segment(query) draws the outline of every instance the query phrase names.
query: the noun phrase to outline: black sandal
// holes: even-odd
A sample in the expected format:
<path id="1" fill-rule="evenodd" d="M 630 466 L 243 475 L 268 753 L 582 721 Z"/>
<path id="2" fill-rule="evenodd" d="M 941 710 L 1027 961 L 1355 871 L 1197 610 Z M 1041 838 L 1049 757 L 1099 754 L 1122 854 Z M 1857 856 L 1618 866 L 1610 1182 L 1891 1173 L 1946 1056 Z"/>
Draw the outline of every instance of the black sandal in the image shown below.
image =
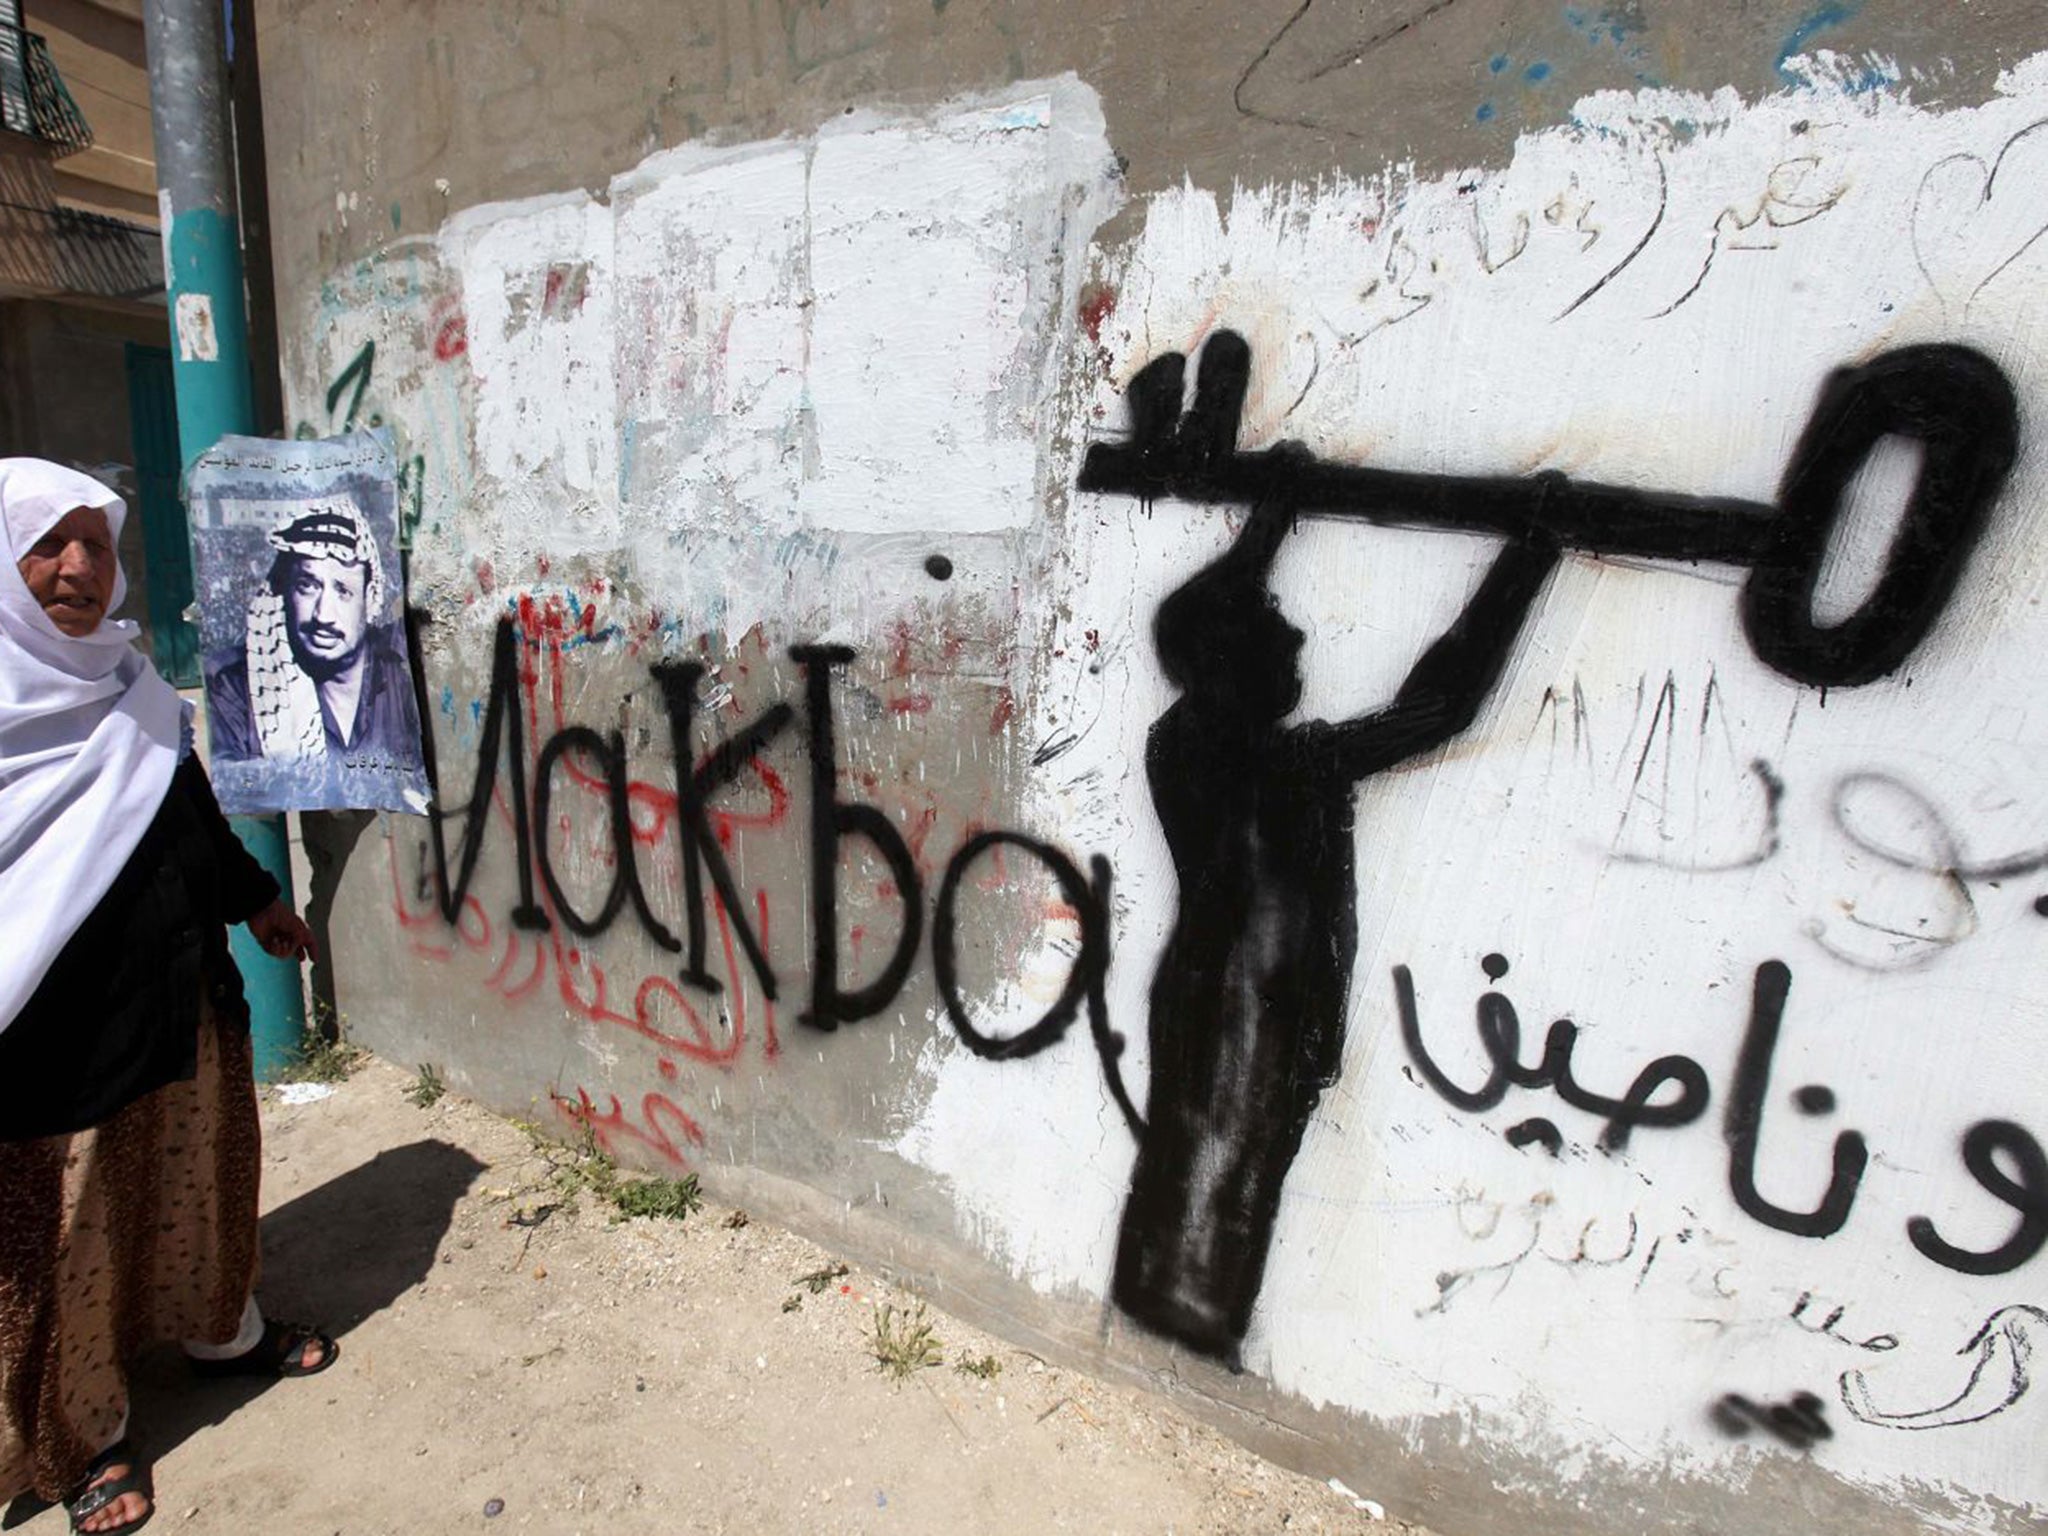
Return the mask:
<path id="1" fill-rule="evenodd" d="M 317 1374 L 332 1365 L 339 1355 L 338 1341 L 310 1324 L 267 1321 L 261 1339 L 246 1352 L 222 1359 L 187 1358 L 189 1366 L 197 1376 L 217 1378 L 249 1376 L 273 1379 L 294 1378 Z M 304 1348 L 310 1343 L 318 1343 L 322 1351 L 317 1364 L 303 1364 Z"/>
<path id="2" fill-rule="evenodd" d="M 150 1468 L 136 1453 L 126 1436 L 99 1453 L 87 1470 L 76 1493 L 63 1500 L 74 1536 L 121 1536 L 138 1530 L 152 1518 L 156 1508 Z M 139 1494 L 149 1506 L 140 1517 L 89 1532 L 83 1523 L 124 1495 Z M 129 1468 L 125 1473 L 98 1481 L 109 1467 L 124 1464 Z"/>

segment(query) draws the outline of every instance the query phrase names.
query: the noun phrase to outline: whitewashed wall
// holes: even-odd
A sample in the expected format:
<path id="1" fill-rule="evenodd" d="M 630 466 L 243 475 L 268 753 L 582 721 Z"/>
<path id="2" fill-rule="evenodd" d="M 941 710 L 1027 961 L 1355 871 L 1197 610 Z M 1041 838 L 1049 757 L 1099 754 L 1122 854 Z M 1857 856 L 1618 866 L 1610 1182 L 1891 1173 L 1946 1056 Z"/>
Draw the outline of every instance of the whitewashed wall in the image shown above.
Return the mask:
<path id="1" fill-rule="evenodd" d="M 1016 828 L 1116 872 L 1107 1007 L 1142 1099 L 1148 992 L 1176 906 L 1175 880 L 1142 772 L 1147 730 L 1173 700 L 1149 638 L 1159 602 L 1231 540 L 1241 510 L 1072 491 L 1084 448 L 1123 431 L 1122 386 L 1148 361 L 1235 329 L 1253 352 L 1240 447 L 1294 440 L 1336 462 L 1489 477 L 1534 473 L 1768 502 L 1829 371 L 1914 342 L 1966 343 L 1996 361 L 2021 401 L 2021 454 L 1951 606 L 1902 669 L 1866 687 L 1815 690 L 1762 665 L 1739 624 L 1739 569 L 1566 556 L 1477 725 L 1448 748 L 1365 784 L 1357 814 L 1357 947 L 1343 1065 L 1290 1172 L 1244 1363 L 1285 1398 L 1359 1417 L 1419 1447 L 1449 1424 L 1509 1493 L 1592 1510 L 1617 1480 L 1737 1491 L 1771 1457 L 1802 1457 L 1939 1529 L 2021 1532 L 2048 1502 L 2048 1390 L 2029 1382 L 2028 1351 L 2048 1337 L 2048 1254 L 1999 1275 L 1959 1274 L 1908 1239 L 1915 1216 L 1961 1249 L 1994 1249 L 2022 1218 L 1961 1155 L 1968 1128 L 1995 1119 L 2046 1139 L 2048 727 L 2040 712 L 2048 581 L 2048 54 L 2011 69 L 1987 105 L 1937 113 L 1870 70 L 1808 60 L 1801 85 L 1762 102 L 1651 91 L 1581 100 L 1569 126 L 1524 136 L 1505 168 L 1435 178 L 1178 190 L 1108 220 L 1120 201 L 1100 111 L 1079 81 L 906 118 L 855 114 L 809 140 L 660 154 L 592 196 L 479 209 L 332 278 L 288 365 L 309 428 L 338 426 L 354 400 L 347 367 L 375 342 L 359 412 L 392 420 L 418 461 L 414 595 L 433 615 L 427 672 L 444 779 L 469 783 L 491 625 L 521 602 L 603 610 L 538 676 L 575 720 L 643 723 L 649 657 L 705 654 L 739 690 L 734 719 L 802 690 L 783 648 L 828 637 L 859 649 L 838 723 L 845 792 L 944 830 L 917 854 L 927 902 L 951 851 L 983 827 Z M 537 990 L 508 992 L 516 949 L 437 938 L 413 828 L 349 870 L 352 932 L 413 958 L 356 979 L 351 1025 L 407 1061 L 438 1048 L 476 1092 L 509 1104 L 575 1086 L 645 1111 L 632 1152 L 660 1142 L 656 1096 L 703 1132 L 663 1150 L 712 1165 L 760 1160 L 827 1189 L 887 1169 L 899 1221 L 936 1223 L 1039 1294 L 1086 1306 L 1106 1296 L 1133 1146 L 1083 1026 L 1028 1059 L 985 1061 L 960 1048 L 920 961 L 885 1017 L 823 1037 L 783 1019 L 782 1047 L 705 1066 Z M 1495 552 L 1478 536 L 1305 520 L 1286 541 L 1273 589 L 1308 639 L 1302 717 L 1349 718 L 1388 698 Z M 1429 1087 L 1399 1031 L 1393 968 L 1411 969 L 1428 1052 L 1460 1084 L 1486 1075 L 1473 1013 L 1498 954 L 1531 1061 L 1549 1020 L 1577 1020 L 1579 1080 L 1615 1095 L 1654 1057 L 1698 1062 L 1713 1098 L 1698 1120 L 1599 1151 L 1601 1120 L 1534 1088 L 1468 1114 Z M 1846 1223 L 1820 1240 L 1770 1229 L 1737 1207 L 1723 1118 L 1760 964 L 1793 974 L 1755 1175 L 1767 1200 L 1813 1207 L 1838 1133 L 1860 1131 L 1871 1154 Z M 1077 953 L 1071 910 L 1056 908 L 968 981 L 980 1029 L 1015 1030 L 1045 1010 Z M 1915 461 L 1887 450 L 1860 484 L 1823 588 L 1822 619 L 1847 613 L 1867 590 Z M 787 994 L 803 990 L 806 868 L 747 833 Z M 847 1147 L 788 1139 L 810 1071 L 833 1074 Z M 1832 1436 L 1808 1447 L 1742 1416 L 1813 1393 Z M 673 965 L 623 928 L 589 945 L 616 974 Z M 485 857 L 490 915 L 511 885 L 509 833 Z M 565 864 L 599 881 L 606 853 L 564 830 Z M 1562 1135 L 1557 1157 L 1503 1133 L 1539 1115 Z M 646 877 L 675 914 L 675 859 L 652 851 Z M 794 781 L 804 761 L 794 734 L 765 755 Z M 1793 1089 L 1831 1089 L 1830 1113 L 1800 1114 Z"/>

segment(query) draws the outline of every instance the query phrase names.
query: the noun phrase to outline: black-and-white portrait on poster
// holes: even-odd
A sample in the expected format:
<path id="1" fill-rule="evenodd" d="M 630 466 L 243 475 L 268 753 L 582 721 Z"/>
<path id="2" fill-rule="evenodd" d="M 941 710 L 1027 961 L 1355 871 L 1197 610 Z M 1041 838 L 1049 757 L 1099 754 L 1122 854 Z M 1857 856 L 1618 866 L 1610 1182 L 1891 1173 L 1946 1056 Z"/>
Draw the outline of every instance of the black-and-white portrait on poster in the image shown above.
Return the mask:
<path id="1" fill-rule="evenodd" d="M 397 554 L 395 455 L 386 433 L 363 432 L 313 442 L 227 437 L 198 461 L 191 477 L 194 552 L 210 741 L 210 768 L 223 808 L 232 813 L 345 808 L 424 809 L 427 793 Z"/>

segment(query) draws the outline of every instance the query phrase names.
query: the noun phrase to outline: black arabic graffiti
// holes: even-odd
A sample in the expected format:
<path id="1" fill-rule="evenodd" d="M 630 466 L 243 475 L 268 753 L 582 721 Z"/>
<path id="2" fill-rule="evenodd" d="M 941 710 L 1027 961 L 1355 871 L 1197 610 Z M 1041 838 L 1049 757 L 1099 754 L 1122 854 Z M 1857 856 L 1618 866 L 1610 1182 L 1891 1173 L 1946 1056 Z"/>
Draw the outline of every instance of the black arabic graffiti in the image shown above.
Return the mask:
<path id="1" fill-rule="evenodd" d="M 1153 629 L 1163 669 L 1182 694 L 1148 735 L 1147 777 L 1178 876 L 1179 913 L 1151 988 L 1149 1108 L 1119 1238 L 1112 1297 L 1134 1319 L 1202 1351 L 1234 1358 L 1261 1284 L 1283 1183 L 1316 1106 L 1341 1069 L 1346 996 L 1357 943 L 1352 845 L 1357 783 L 1441 746 L 1468 728 L 1496 684 L 1560 550 L 1749 567 L 1742 616 L 1756 654 L 1791 679 L 1827 687 L 1865 683 L 1898 667 L 1945 607 L 2017 450 L 2017 408 L 2005 376 L 1982 355 L 1953 345 L 1906 348 L 1832 375 L 1794 452 L 1775 505 L 1570 481 L 1554 471 L 1524 479 L 1435 476 L 1321 462 L 1297 445 L 1237 448 L 1252 359 L 1242 336 L 1219 329 L 1202 349 L 1192 402 L 1183 410 L 1188 359 L 1170 352 L 1141 368 L 1126 389 L 1130 440 L 1091 446 L 1077 484 L 1084 490 L 1253 508 L 1234 545 L 1165 600 Z M 1299 700 L 1302 633 L 1284 619 L 1269 588 L 1280 542 L 1303 514 L 1498 536 L 1505 544 L 1461 615 L 1424 653 L 1388 708 L 1349 722 L 1282 725 Z M 1617 1099 L 1584 1088 L 1570 1070 L 1576 1025 L 1554 1023 L 1537 1067 L 1520 1066 L 1513 1012 L 1502 997 L 1480 1009 L 1495 1074 L 1467 1105 L 1539 1085 L 1607 1118 L 1602 1145 L 1619 1151 L 1636 1125 L 1681 1126 L 1705 1110 L 1706 1074 L 1683 1056 L 1652 1062 Z M 1888 434 L 1922 444 L 1921 470 L 1882 572 L 1861 609 L 1832 626 L 1814 622 L 1813 601 L 1831 534 L 1864 458 Z M 1763 1201 L 1746 1173 L 1734 1174 L 1747 1210 L 1776 1226 L 1838 1223 L 1861 1169 L 1837 1163 L 1837 1182 L 1818 1213 L 1786 1212 Z M 1730 1112 L 1731 1168 L 1752 1163 L 1758 1110 L 1742 1076 Z M 1540 1117 L 1510 1134 L 1557 1149 L 1562 1134 Z"/>
<path id="2" fill-rule="evenodd" d="M 1743 1212 L 1764 1225 L 1799 1236 L 1826 1237 L 1839 1230 L 1846 1221 L 1868 1162 L 1866 1139 L 1853 1129 L 1836 1134 L 1828 1182 L 1820 1203 L 1810 1211 L 1777 1206 L 1758 1191 L 1756 1169 L 1772 1069 L 1792 980 L 1790 969 L 1775 959 L 1758 966 L 1754 975 L 1750 1019 L 1740 1048 L 1722 1129 L 1729 1151 L 1728 1178 L 1732 1195 Z M 1793 1101 L 1802 1114 L 1816 1117 L 1832 1113 L 1836 1101 L 1832 1090 L 1823 1085 L 1807 1085 L 1795 1091 Z"/>
<path id="3" fill-rule="evenodd" d="M 1830 1338 L 1849 1347 L 1877 1353 L 1889 1352 L 1899 1347 L 1900 1340 L 1891 1333 L 1880 1333 L 1858 1340 L 1836 1331 L 1848 1312 L 1842 1304 L 1830 1308 L 1818 1326 L 1804 1320 L 1816 1301 L 1811 1292 L 1801 1291 L 1789 1316 L 1803 1331 Z"/>
<path id="4" fill-rule="evenodd" d="M 1532 1067 L 1521 1063 L 1519 1017 L 1510 1000 L 1498 990 L 1484 992 L 1474 1009 L 1477 1033 L 1489 1066 L 1478 1087 L 1462 1087 L 1444 1070 L 1427 1044 L 1415 979 L 1409 967 L 1397 964 L 1391 974 L 1404 1044 L 1423 1081 L 1453 1107 L 1475 1114 L 1500 1105 L 1511 1087 L 1551 1090 L 1566 1104 L 1604 1119 L 1597 1145 L 1605 1152 L 1622 1152 L 1636 1128 L 1676 1129 L 1702 1117 L 1712 1096 L 1708 1076 L 1700 1064 L 1682 1055 L 1661 1056 L 1641 1069 L 1618 1098 L 1587 1090 L 1572 1068 L 1578 1027 L 1568 1019 L 1551 1024 L 1540 1060 Z M 1754 974 L 1749 1016 L 1736 1059 L 1722 1116 L 1730 1194 L 1743 1213 L 1765 1226 L 1801 1237 L 1826 1238 L 1844 1227 L 1872 1158 L 1863 1133 L 1847 1129 L 1835 1135 L 1825 1190 L 1811 1208 L 1781 1205 L 1762 1193 L 1757 1176 L 1772 1074 L 1794 976 L 1783 962 L 1769 959 Z M 1980 1187 L 2018 1214 L 2007 1239 L 1987 1250 L 1964 1249 L 1942 1238 L 1931 1218 L 1916 1215 L 1905 1224 L 1908 1240 L 1925 1258 L 1962 1274 L 1999 1274 L 2020 1268 L 2048 1243 L 2048 1155 L 2029 1131 L 2010 1120 L 1987 1119 L 1968 1127 L 1961 1140 L 1961 1161 Z M 1563 1133 L 1550 1119 L 1540 1117 L 1519 1121 L 1504 1133 L 1513 1146 L 1543 1145 L 1554 1154 L 1563 1148 Z M 1836 1094 L 1824 1084 L 1806 1084 L 1789 1094 L 1801 1115 L 1824 1118 L 1837 1110 Z M 1482 963 L 1488 978 L 1499 982 L 1509 968 L 1502 956 L 1489 955 Z"/>
<path id="5" fill-rule="evenodd" d="M 2048 846 L 2024 849 L 1993 857 L 1964 858 L 1961 836 L 1932 796 L 1903 777 L 1873 769 L 1844 775 L 1835 785 L 1830 810 L 1837 827 L 1854 846 L 1898 868 L 1961 881 L 1995 882 L 2048 868 Z M 1854 810 L 1859 797 L 1876 792 L 1908 812 L 1925 845 L 1919 849 L 1901 848 L 1866 829 Z"/>
<path id="6" fill-rule="evenodd" d="M 1699 1064 L 1678 1054 L 1659 1058 L 1642 1068 L 1619 1099 L 1592 1092 L 1577 1081 L 1572 1064 L 1579 1026 L 1567 1018 L 1551 1023 L 1538 1064 L 1530 1068 L 1520 1064 L 1520 1021 L 1510 999 L 1493 989 L 1481 995 L 1476 1007 L 1477 1029 L 1491 1065 L 1486 1079 L 1477 1089 L 1461 1089 L 1437 1064 L 1424 1044 L 1412 975 L 1407 966 L 1395 966 L 1393 975 L 1404 1042 L 1427 1083 L 1449 1102 L 1470 1112 L 1490 1109 L 1502 1102 L 1511 1086 L 1532 1089 L 1552 1088 L 1564 1103 L 1606 1119 L 1598 1144 L 1603 1151 L 1621 1151 L 1637 1126 L 1668 1128 L 1689 1124 L 1705 1112 L 1711 1094 L 1707 1078 Z M 1521 1122 L 1507 1133 L 1512 1145 L 1539 1142 L 1555 1153 L 1561 1149 L 1562 1135 L 1550 1121 L 1539 1118 Z M 1487 976 L 1498 982 L 1510 968 L 1504 957 L 1491 953 L 1481 963 Z M 1676 1093 L 1660 1102 L 1656 1096 L 1667 1085 L 1675 1085 Z"/>
<path id="7" fill-rule="evenodd" d="M 1844 1406 L 1858 1421 L 1876 1426 L 1912 1430 L 1925 1430 L 1980 1423 L 2014 1406 L 2031 1388 L 2031 1362 L 2037 1336 L 2048 1338 L 2048 1310 L 2029 1305 L 2011 1305 L 1994 1311 L 1956 1354 L 1975 1357 L 1969 1375 L 1961 1390 L 1948 1400 L 1920 1409 L 1889 1411 L 1876 1407 L 1864 1370 L 1847 1370 L 1838 1385 Z"/>

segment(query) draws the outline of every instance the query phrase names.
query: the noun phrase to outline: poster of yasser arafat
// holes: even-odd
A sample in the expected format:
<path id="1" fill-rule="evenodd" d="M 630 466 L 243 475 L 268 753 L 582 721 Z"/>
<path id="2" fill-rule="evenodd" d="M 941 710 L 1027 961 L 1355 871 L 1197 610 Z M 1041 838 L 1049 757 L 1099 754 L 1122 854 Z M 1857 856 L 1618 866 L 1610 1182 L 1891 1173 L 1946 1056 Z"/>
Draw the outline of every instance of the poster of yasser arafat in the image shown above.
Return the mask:
<path id="1" fill-rule="evenodd" d="M 189 479 L 195 577 L 210 740 L 209 768 L 220 802 L 229 813 L 346 808 L 425 810 L 427 795 L 417 704 L 405 632 L 397 535 L 395 454 L 388 433 L 377 430 L 315 442 L 226 437 L 197 461 Z"/>

